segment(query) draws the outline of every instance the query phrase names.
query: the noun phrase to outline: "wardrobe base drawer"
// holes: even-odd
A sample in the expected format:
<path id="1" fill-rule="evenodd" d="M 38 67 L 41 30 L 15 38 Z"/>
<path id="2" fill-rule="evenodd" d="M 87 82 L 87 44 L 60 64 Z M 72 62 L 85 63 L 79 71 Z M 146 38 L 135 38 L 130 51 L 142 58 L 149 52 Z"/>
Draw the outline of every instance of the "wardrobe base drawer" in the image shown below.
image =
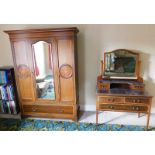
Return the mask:
<path id="1" fill-rule="evenodd" d="M 51 114 L 49 113 L 64 114 L 73 114 L 73 106 L 48 106 L 32 105 L 23 105 L 23 112 L 26 113 L 47 113 Z"/>

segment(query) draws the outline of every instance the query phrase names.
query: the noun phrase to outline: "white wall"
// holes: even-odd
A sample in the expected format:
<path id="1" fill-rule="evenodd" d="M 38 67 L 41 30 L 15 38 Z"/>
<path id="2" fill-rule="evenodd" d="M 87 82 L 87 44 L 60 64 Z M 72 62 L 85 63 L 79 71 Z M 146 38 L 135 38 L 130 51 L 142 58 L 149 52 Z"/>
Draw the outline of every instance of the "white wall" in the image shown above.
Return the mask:
<path id="1" fill-rule="evenodd" d="M 19 29 L 40 28 L 64 27 L 70 27 L 75 26 L 79 28 L 80 32 L 78 36 L 78 68 L 79 72 L 80 104 L 82 109 L 91 110 L 95 110 L 96 101 L 95 97 L 96 79 L 99 72 L 99 65 L 100 61 L 103 57 L 103 51 L 109 51 L 120 48 L 124 48 L 136 51 L 141 53 L 142 66 L 141 71 L 143 77 L 146 85 L 146 89 L 150 94 L 154 96 L 152 112 L 155 113 L 155 54 L 155 25 L 0 25 L 0 65 L 11 65 L 13 64 L 12 60 L 11 51 L 8 35 L 2 32 L 5 30 Z"/>

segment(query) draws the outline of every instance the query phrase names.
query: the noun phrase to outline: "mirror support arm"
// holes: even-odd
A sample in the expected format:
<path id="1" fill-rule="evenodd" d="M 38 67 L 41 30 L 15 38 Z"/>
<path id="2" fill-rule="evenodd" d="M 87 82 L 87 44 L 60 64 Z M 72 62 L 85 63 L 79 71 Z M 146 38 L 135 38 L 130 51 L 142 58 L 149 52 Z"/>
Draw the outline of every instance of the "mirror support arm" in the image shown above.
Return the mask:
<path id="1" fill-rule="evenodd" d="M 104 64 L 102 59 L 100 62 L 100 75 L 103 76 L 104 72 Z"/>
<path id="2" fill-rule="evenodd" d="M 141 77 L 139 73 L 141 68 L 140 69 L 141 63 L 141 61 L 138 61 L 138 71 L 139 71 L 137 75 L 138 79 L 138 81 L 143 82 L 143 78 Z"/>

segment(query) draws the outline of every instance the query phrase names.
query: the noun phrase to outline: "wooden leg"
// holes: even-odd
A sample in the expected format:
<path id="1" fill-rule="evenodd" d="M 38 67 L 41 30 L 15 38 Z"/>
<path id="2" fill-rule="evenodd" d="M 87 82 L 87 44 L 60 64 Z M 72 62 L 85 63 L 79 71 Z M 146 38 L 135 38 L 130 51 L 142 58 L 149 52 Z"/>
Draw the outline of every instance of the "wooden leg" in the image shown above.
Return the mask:
<path id="1" fill-rule="evenodd" d="M 146 130 L 148 130 L 150 117 L 150 111 L 148 112 L 147 121 Z"/>
<path id="2" fill-rule="evenodd" d="M 72 120 L 77 123 L 78 121 L 78 119 L 76 115 L 75 118 L 74 116 Z"/>
<path id="3" fill-rule="evenodd" d="M 98 111 L 96 111 L 96 125 L 98 125 Z"/>

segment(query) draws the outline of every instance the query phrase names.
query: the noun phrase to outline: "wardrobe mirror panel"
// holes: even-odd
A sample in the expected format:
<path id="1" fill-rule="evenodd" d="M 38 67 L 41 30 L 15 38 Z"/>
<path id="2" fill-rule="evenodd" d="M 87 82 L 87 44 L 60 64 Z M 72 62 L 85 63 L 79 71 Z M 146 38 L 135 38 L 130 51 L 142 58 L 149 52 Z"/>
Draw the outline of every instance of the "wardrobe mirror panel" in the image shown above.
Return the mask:
<path id="1" fill-rule="evenodd" d="M 36 85 L 36 90 L 37 98 L 45 100 L 55 100 L 54 80 L 54 76 L 52 56 L 52 44 L 46 43 L 48 42 L 40 41 L 32 45 L 33 51 L 33 59 L 35 75 Z"/>

